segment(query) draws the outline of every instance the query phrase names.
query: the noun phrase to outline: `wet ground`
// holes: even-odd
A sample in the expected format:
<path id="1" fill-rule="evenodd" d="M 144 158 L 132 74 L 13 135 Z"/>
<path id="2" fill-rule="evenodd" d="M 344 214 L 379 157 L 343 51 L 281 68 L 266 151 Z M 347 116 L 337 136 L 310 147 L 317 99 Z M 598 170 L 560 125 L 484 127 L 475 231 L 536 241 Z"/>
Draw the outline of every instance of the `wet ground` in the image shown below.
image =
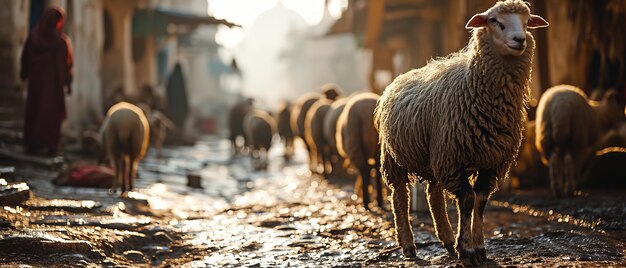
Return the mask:
<path id="1" fill-rule="evenodd" d="M 20 206 L 0 208 L 0 266 L 16 266 L 22 264 L 37 266 L 106 267 L 130 266 L 239 267 L 324 267 L 454 266 L 460 263 L 449 257 L 437 241 L 429 215 L 424 212 L 415 212 L 412 219 L 418 251 L 419 260 L 404 259 L 394 240 L 391 213 L 378 210 L 370 212 L 364 210 L 353 193 L 350 181 L 329 182 L 306 173 L 303 154 L 298 155 L 294 164 L 285 166 L 279 156 L 280 148 L 272 150 L 272 164 L 269 172 L 250 172 L 250 162 L 245 158 L 230 159 L 226 141 L 208 138 L 193 147 L 167 148 L 164 161 L 155 159 L 152 154 L 141 164 L 135 192 L 124 198 L 109 195 L 105 189 L 95 189 L 53 186 L 50 182 L 56 174 L 53 170 L 17 163 L 17 177 L 26 179 L 35 196 Z M 583 192 L 579 196 L 563 200 L 552 199 L 546 191 L 536 190 L 512 194 L 499 193 L 488 207 L 485 220 L 486 247 L 491 260 L 482 265 L 490 267 L 579 266 L 626 266 L 626 199 L 624 190 Z M 187 187 L 187 174 L 200 175 L 202 188 Z"/>

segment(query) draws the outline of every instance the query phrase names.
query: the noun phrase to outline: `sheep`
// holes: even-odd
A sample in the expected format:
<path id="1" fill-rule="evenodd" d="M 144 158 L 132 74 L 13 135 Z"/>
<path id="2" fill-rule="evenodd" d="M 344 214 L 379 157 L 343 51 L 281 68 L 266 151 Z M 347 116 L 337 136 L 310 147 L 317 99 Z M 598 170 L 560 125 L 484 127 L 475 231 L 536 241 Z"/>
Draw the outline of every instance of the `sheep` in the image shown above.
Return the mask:
<path id="1" fill-rule="evenodd" d="M 296 101 L 295 101 L 291 115 L 291 119 L 290 121 L 292 130 L 295 136 L 300 138 L 304 143 L 308 153 L 309 153 L 309 159 L 312 160 L 311 152 L 309 144 L 305 140 L 305 130 L 304 125 L 307 112 L 309 111 L 311 107 L 320 97 L 320 95 L 316 93 L 308 93 L 298 98 Z M 311 161 L 309 161 L 309 167 L 312 172 L 313 170 L 313 165 Z"/>
<path id="2" fill-rule="evenodd" d="M 280 104 L 277 114 L 277 127 L 278 133 L 284 143 L 285 150 L 284 154 L 284 158 L 286 162 L 290 161 L 294 153 L 294 134 L 291 127 L 290 122 L 291 113 L 292 109 L 292 104 L 286 101 Z"/>
<path id="3" fill-rule="evenodd" d="M 165 115 L 161 112 L 157 110 L 152 110 L 148 117 L 149 124 L 150 128 L 150 143 L 156 148 L 157 152 L 157 158 L 161 159 L 163 157 L 162 150 L 163 144 L 167 135 L 167 130 L 175 127 L 174 123 Z"/>
<path id="4" fill-rule="evenodd" d="M 230 134 L 229 138 L 231 142 L 234 152 L 234 156 L 235 156 L 242 152 L 242 151 L 245 146 L 237 146 L 237 138 L 245 136 L 244 135 L 243 123 L 245 115 L 253 109 L 254 99 L 248 98 L 234 105 L 230 111 L 228 120 L 229 124 Z"/>
<path id="5" fill-rule="evenodd" d="M 321 174 L 327 179 L 330 172 L 329 165 L 327 165 L 330 159 L 330 152 L 331 150 L 329 146 L 325 141 L 324 136 L 324 119 L 330 108 L 332 101 L 325 99 L 320 99 L 314 103 L 308 112 L 305 121 L 305 135 L 306 143 L 309 144 L 311 152 L 311 156 L 315 158 L 310 162 L 314 163 L 314 172 Z M 321 165 L 321 173 L 319 170 Z"/>
<path id="6" fill-rule="evenodd" d="M 105 154 L 109 160 L 114 161 L 115 171 L 115 178 L 110 192 L 117 192 L 118 185 L 121 185 L 121 194 L 123 195 L 132 190 L 137 169 L 137 162 L 143 158 L 148 147 L 150 131 L 148 121 L 143 111 L 138 107 L 130 103 L 124 102 L 119 102 L 110 108 L 100 130 L 101 143 Z"/>
<path id="7" fill-rule="evenodd" d="M 426 193 L 437 236 L 449 253 L 457 256 L 464 265 L 477 264 L 486 259 L 482 227 L 484 209 L 489 197 L 497 188 L 498 182 L 505 179 L 519 149 L 530 91 L 529 86 L 531 65 L 535 46 L 534 38 L 527 28 L 547 27 L 548 23 L 541 17 L 530 14 L 530 9 L 526 3 L 520 0 L 507 0 L 498 2 L 485 12 L 474 15 L 465 27 L 473 30 L 467 47 L 446 57 L 432 60 L 424 67 L 412 70 L 397 77 L 384 91 L 377 104 L 375 112 L 375 123 L 380 135 L 382 177 L 392 191 L 392 206 L 395 222 L 396 237 L 406 256 L 416 257 L 416 249 L 409 219 L 409 206 L 408 187 L 416 181 L 427 182 Z M 444 191 L 456 202 L 459 218 L 455 243 L 447 214 Z"/>
<path id="8" fill-rule="evenodd" d="M 610 131 L 615 132 L 623 116 L 620 105 L 617 99 L 617 93 L 613 91 L 608 92 L 602 96 L 600 102 L 590 101 L 585 93 L 579 88 L 569 85 L 558 85 L 547 90 L 542 96 L 537 109 L 536 132 L 535 146 L 541 154 L 543 162 L 548 165 L 549 170 L 550 186 L 553 194 L 558 197 L 573 194 L 577 184 L 582 178 L 584 163 L 590 160 L 595 155 L 595 151 L 609 145 L 602 137 L 610 137 Z"/>
<path id="9" fill-rule="evenodd" d="M 337 120 L 336 133 L 337 149 L 340 156 L 345 159 L 344 167 L 352 167 L 358 171 L 364 207 L 369 210 L 370 199 L 368 190 L 371 183 L 371 169 L 375 168 L 377 181 L 376 186 L 377 194 L 376 194 L 378 206 L 382 208 L 383 204 L 383 188 L 380 173 L 380 148 L 378 144 L 379 136 L 377 131 L 374 127 L 373 113 L 380 95 L 372 93 L 362 93 L 351 98 Z"/>
<path id="10" fill-rule="evenodd" d="M 252 109 L 244 118 L 244 131 L 246 139 L 246 143 L 250 148 L 251 152 L 252 164 L 255 170 L 267 170 L 268 166 L 268 152 L 271 147 L 272 140 L 276 127 L 275 119 L 268 113 L 264 111 L 256 109 Z"/>
<path id="11" fill-rule="evenodd" d="M 344 161 L 339 154 L 337 148 L 336 134 L 337 124 L 338 119 L 344 109 L 349 98 L 343 98 L 334 102 L 330 107 L 324 118 L 323 127 L 324 136 L 323 137 L 325 142 L 330 150 L 330 157 L 329 161 L 331 168 L 331 174 L 338 174 L 339 171 L 344 171 L 345 175 L 345 170 L 342 165 Z"/>
<path id="12" fill-rule="evenodd" d="M 142 110 L 147 117 L 149 125 L 150 131 L 149 140 L 149 144 L 155 147 L 157 151 L 157 158 L 160 159 L 162 158 L 162 147 L 166 137 L 167 137 L 167 129 L 173 129 L 175 125 L 168 117 L 158 110 L 152 109 L 150 105 L 146 103 L 137 103 L 136 105 Z"/>
<path id="13" fill-rule="evenodd" d="M 306 130 L 305 121 L 307 114 L 314 103 L 321 99 L 327 99 L 333 101 L 341 94 L 339 87 L 329 84 L 322 87 L 322 94 L 315 93 L 311 92 L 304 95 L 297 99 L 294 105 L 291 116 L 291 126 L 294 134 L 303 140 L 309 155 L 309 167 L 312 172 L 316 172 L 316 168 L 315 157 L 312 153 L 311 148 L 311 144 L 307 143 L 305 134 Z"/>

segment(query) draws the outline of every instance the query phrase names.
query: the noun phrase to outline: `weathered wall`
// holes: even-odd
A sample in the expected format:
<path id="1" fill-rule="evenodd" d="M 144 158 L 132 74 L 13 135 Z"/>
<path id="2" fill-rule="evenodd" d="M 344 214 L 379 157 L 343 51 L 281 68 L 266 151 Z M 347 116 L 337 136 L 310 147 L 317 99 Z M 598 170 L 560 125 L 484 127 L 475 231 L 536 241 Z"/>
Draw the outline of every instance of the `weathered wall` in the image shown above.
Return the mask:
<path id="1" fill-rule="evenodd" d="M 27 37 L 28 25 L 28 17 L 30 5 L 30 1 L 4 1 L 0 10 L 0 36 L 0 68 L 0 91 L 15 90 L 23 86 L 19 79 L 19 60 L 23 45 Z"/>

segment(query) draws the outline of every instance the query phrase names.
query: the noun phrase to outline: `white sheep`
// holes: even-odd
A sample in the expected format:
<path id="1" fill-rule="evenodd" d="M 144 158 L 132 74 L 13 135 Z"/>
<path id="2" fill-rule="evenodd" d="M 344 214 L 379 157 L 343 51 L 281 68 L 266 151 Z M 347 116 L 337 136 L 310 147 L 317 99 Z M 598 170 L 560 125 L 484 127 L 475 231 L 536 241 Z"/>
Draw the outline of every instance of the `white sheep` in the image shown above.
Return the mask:
<path id="1" fill-rule="evenodd" d="M 548 23 L 538 15 L 531 15 L 529 6 L 521 0 L 508 0 L 498 2 L 485 12 L 474 15 L 465 27 L 473 30 L 467 47 L 446 57 L 432 60 L 424 67 L 398 76 L 385 90 L 378 102 L 375 113 L 375 122 L 379 131 L 381 146 L 381 174 L 392 191 L 392 202 L 396 231 L 396 237 L 406 256 L 416 256 L 416 249 L 409 219 L 409 186 L 417 179 L 427 182 L 427 197 L 437 236 L 451 254 L 455 253 L 464 265 L 477 264 L 486 259 L 482 226 L 484 209 L 490 195 L 497 189 L 498 181 L 505 179 L 518 151 L 525 122 L 532 62 L 535 45 L 534 38 L 527 28 L 547 27 Z M 456 201 L 459 221 L 455 243 L 447 214 L 444 191 Z"/>
<path id="2" fill-rule="evenodd" d="M 536 130 L 536 137 L 535 146 L 542 156 L 542 160 L 549 168 L 550 186 L 554 196 L 572 195 L 576 189 L 577 185 L 583 178 L 585 163 L 595 157 L 596 150 L 611 146 L 620 145 L 621 137 L 617 144 L 611 144 L 612 133 L 616 133 L 620 123 L 623 118 L 622 107 L 617 99 L 618 93 L 611 91 L 597 97 L 602 99 L 598 102 L 588 99 L 587 95 L 579 88 L 569 85 L 558 85 L 547 90 L 542 96 L 537 109 Z"/>
<path id="3" fill-rule="evenodd" d="M 122 195 L 128 191 L 132 191 L 137 169 L 137 162 L 143 158 L 148 147 L 150 131 L 148 121 L 143 111 L 138 107 L 130 103 L 124 102 L 119 102 L 110 108 L 100 130 L 101 141 L 105 155 L 107 156 L 109 160 L 114 162 L 115 170 L 115 177 L 111 191 L 116 192 L 119 184 L 121 187 L 121 191 Z"/>

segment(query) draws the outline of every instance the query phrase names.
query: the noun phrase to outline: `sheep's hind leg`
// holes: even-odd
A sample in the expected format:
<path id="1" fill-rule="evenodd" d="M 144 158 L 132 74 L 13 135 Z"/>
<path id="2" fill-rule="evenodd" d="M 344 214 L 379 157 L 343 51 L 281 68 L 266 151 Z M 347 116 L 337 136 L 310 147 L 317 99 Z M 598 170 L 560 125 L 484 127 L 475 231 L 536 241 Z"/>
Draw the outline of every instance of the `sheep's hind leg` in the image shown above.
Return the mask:
<path id="1" fill-rule="evenodd" d="M 378 207 L 384 210 L 385 210 L 384 205 L 384 201 L 385 197 L 383 193 L 383 187 L 384 189 L 383 182 L 381 177 L 380 168 L 380 161 L 376 161 L 375 169 L 376 179 L 375 177 L 376 185 L 376 198 Z"/>
<path id="2" fill-rule="evenodd" d="M 129 190 L 129 183 L 132 170 L 132 161 L 129 156 L 125 156 L 123 157 L 124 169 L 124 174 L 122 180 L 122 194 L 126 193 L 126 195 Z"/>
<path id="3" fill-rule="evenodd" d="M 445 183 L 445 188 L 454 195 L 457 207 L 458 217 L 456 244 L 455 246 L 459 259 L 465 266 L 470 265 L 476 265 L 479 263 L 473 247 L 472 235 L 471 228 L 472 214 L 475 198 L 475 194 L 469 182 L 467 175 L 462 168 L 449 178 L 443 180 Z"/>
<path id="4" fill-rule="evenodd" d="M 116 161 L 114 162 L 115 168 L 115 176 L 112 181 L 112 186 L 109 191 L 110 194 L 114 194 L 116 193 L 119 186 L 119 182 L 123 177 L 123 158 L 117 157 L 113 159 Z"/>
<path id="5" fill-rule="evenodd" d="M 433 182 L 428 182 L 426 188 L 427 196 L 429 207 L 435 228 L 436 235 L 450 255 L 455 255 L 454 244 L 454 238 L 451 226 L 449 220 L 446 207 L 446 201 L 440 184 Z"/>
<path id="6" fill-rule="evenodd" d="M 410 200 L 409 194 L 409 184 L 408 173 L 399 166 L 388 153 L 384 153 L 381 158 L 381 163 L 382 167 L 381 172 L 383 179 L 391 189 L 392 193 L 392 208 L 396 233 L 396 238 L 403 250 L 403 252 L 406 257 L 413 258 L 417 257 L 417 250 L 415 244 L 411 225 L 410 224 L 409 204 Z M 380 146 L 384 149 L 384 144 Z"/>
<path id="7" fill-rule="evenodd" d="M 362 198 L 363 200 L 363 204 L 366 209 L 369 210 L 369 204 L 371 200 L 369 191 L 369 187 L 371 184 L 371 169 L 369 165 L 366 164 L 364 165 L 359 166 L 359 173 L 362 180 L 361 187 L 363 197 Z"/>
<path id="8" fill-rule="evenodd" d="M 134 187 L 134 183 L 136 179 L 137 175 L 137 167 L 138 163 L 129 158 L 130 173 L 128 177 L 129 178 L 128 189 L 130 191 L 132 191 Z"/>
<path id="9" fill-rule="evenodd" d="M 562 172 L 563 168 L 562 163 L 557 153 L 553 152 L 549 160 L 549 169 L 550 185 L 552 193 L 557 197 L 561 196 L 563 184 L 562 180 L 563 178 Z"/>
<path id="10" fill-rule="evenodd" d="M 476 196 L 474 202 L 472 221 L 472 236 L 476 254 L 480 262 L 487 260 L 486 252 L 484 243 L 483 220 L 484 212 L 489 196 L 496 186 L 496 179 L 494 171 L 480 170 L 478 177 L 474 184 L 474 191 Z"/>
<path id="11" fill-rule="evenodd" d="M 570 154 L 566 154 L 563 161 L 563 184 L 564 194 L 567 195 L 572 196 L 575 194 L 576 188 L 576 175 L 574 162 Z"/>

